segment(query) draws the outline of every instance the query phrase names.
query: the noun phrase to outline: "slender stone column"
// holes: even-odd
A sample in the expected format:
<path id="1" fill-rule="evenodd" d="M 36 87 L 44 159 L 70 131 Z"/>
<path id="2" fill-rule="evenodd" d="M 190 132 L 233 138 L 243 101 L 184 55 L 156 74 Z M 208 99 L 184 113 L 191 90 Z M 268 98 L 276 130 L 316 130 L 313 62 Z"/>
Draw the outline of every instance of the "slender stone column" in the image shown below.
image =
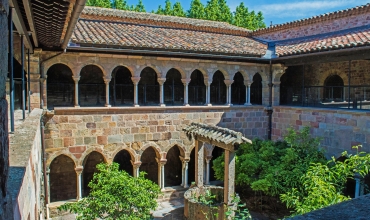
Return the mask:
<path id="1" fill-rule="evenodd" d="M 192 79 L 181 79 L 182 82 L 184 86 L 184 106 L 190 106 L 188 103 L 188 86 L 191 80 Z"/>
<path id="2" fill-rule="evenodd" d="M 231 86 L 234 81 L 235 80 L 224 80 L 225 86 L 226 84 L 227 90 L 226 105 L 232 106 L 231 99 Z"/>
<path id="3" fill-rule="evenodd" d="M 232 202 L 233 197 L 235 193 L 235 189 L 234 185 L 235 179 L 235 152 L 230 152 L 232 151 L 225 150 L 225 158 L 224 182 L 224 203 L 228 205 L 230 205 Z"/>
<path id="4" fill-rule="evenodd" d="M 244 82 L 244 84 L 246 87 L 246 103 L 243 105 L 251 105 L 250 100 L 250 90 L 251 82 L 250 84 L 247 80 L 247 82 Z"/>
<path id="5" fill-rule="evenodd" d="M 141 77 L 131 77 L 131 79 L 134 85 L 134 107 L 139 107 L 138 100 L 138 84 L 140 80 Z"/>
<path id="6" fill-rule="evenodd" d="M 185 174 L 183 187 L 186 188 L 188 188 L 189 187 L 188 182 L 188 166 L 189 160 L 185 160 L 185 164 L 184 171 Z"/>
<path id="7" fill-rule="evenodd" d="M 195 142 L 195 182 L 198 187 L 200 187 L 204 185 L 203 180 L 204 182 L 204 144 L 201 142 L 197 140 Z"/>
<path id="8" fill-rule="evenodd" d="M 109 84 L 111 80 L 111 78 L 104 78 L 105 85 L 106 89 L 106 101 L 105 106 L 107 107 L 111 107 L 110 103 L 109 102 Z"/>
<path id="9" fill-rule="evenodd" d="M 74 107 L 80 107 L 79 104 L 79 98 L 78 87 L 78 83 L 80 79 L 80 76 L 76 77 L 73 77 L 75 88 L 75 93 L 74 102 L 75 100 L 74 104 Z"/>
<path id="10" fill-rule="evenodd" d="M 209 185 L 210 183 L 210 162 L 212 158 L 212 156 L 207 156 L 205 160 L 206 160 L 206 185 Z"/>
<path id="11" fill-rule="evenodd" d="M 165 107 L 164 100 L 164 90 L 163 85 L 166 80 L 166 78 L 158 78 L 158 82 L 160 86 L 160 105 L 161 107 Z"/>
<path id="12" fill-rule="evenodd" d="M 47 184 L 48 195 L 47 199 L 47 203 L 50 203 L 50 168 L 48 167 L 46 172 L 47 176 L 47 183 L 43 183 L 46 184 Z M 46 193 L 45 191 L 44 193 Z"/>
<path id="13" fill-rule="evenodd" d="M 136 162 L 135 162 L 131 160 L 130 161 L 133 167 L 133 177 L 139 177 L 139 171 L 140 173 L 139 169 L 141 165 L 141 162 L 140 161 Z"/>
<path id="14" fill-rule="evenodd" d="M 82 175 L 83 167 L 81 166 L 76 167 L 75 169 L 77 176 L 77 200 L 83 199 L 82 198 Z"/>
<path id="15" fill-rule="evenodd" d="M 163 189 L 164 191 L 165 183 L 165 176 L 164 167 L 166 163 L 167 160 L 163 159 L 158 159 L 157 157 L 156 160 L 158 164 L 158 184 L 162 191 Z"/>
<path id="16" fill-rule="evenodd" d="M 210 103 L 210 86 L 212 82 L 210 82 L 205 80 L 204 82 L 206 86 L 206 104 L 204 105 L 211 106 L 213 105 Z"/>
<path id="17" fill-rule="evenodd" d="M 273 103 L 272 102 L 273 106 L 276 106 L 280 104 L 280 82 L 273 82 L 273 92 L 272 96 L 274 97 L 272 97 Z"/>

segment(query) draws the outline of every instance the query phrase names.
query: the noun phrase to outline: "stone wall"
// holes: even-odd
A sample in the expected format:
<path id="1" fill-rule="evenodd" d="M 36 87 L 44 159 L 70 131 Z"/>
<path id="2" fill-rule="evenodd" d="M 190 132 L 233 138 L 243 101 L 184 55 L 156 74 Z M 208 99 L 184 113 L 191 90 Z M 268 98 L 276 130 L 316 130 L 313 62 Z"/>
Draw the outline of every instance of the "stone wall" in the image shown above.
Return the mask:
<path id="1" fill-rule="evenodd" d="M 13 203 L 13 207 L 14 219 L 39 219 L 43 209 L 43 201 L 41 198 L 43 191 L 41 187 L 42 177 L 42 160 L 40 128 L 40 118 L 42 113 L 42 109 L 34 109 L 22 124 L 18 126 L 14 134 L 10 138 L 10 149 L 9 160 L 10 166 L 9 171 L 8 188 L 10 192 Z"/>
<path id="2" fill-rule="evenodd" d="M 264 29 L 255 32 L 254 35 L 259 38 L 267 40 L 279 40 L 292 39 L 296 38 L 309 36 L 331 32 L 344 30 L 362 26 L 369 25 L 370 23 L 370 13 L 363 11 L 358 13 L 354 12 L 350 15 L 346 16 L 339 16 L 335 18 L 333 16 L 329 19 L 322 18 L 322 20 L 316 19 L 318 21 L 309 20 L 294 22 L 289 23 L 291 24 L 281 25 L 276 27 Z"/>
<path id="3" fill-rule="evenodd" d="M 48 157 L 48 164 L 50 164 L 54 158 L 61 154 L 65 154 L 74 160 L 77 165 L 82 165 L 84 159 L 90 152 L 95 151 L 101 152 L 107 161 L 112 161 L 115 155 L 122 149 L 127 149 L 131 154 L 136 162 L 140 160 L 140 156 L 147 147 L 155 147 L 157 155 L 164 159 L 169 149 L 175 145 L 179 146 L 185 157 L 189 158 L 194 145 L 193 140 L 189 140 L 181 129 L 193 122 L 198 122 L 216 125 L 242 132 L 246 137 L 251 138 L 258 137 L 263 138 L 267 138 L 267 116 L 262 106 L 237 107 L 217 106 L 203 106 L 201 107 L 168 107 L 164 108 L 158 107 L 116 108 L 86 108 L 82 109 L 74 108 L 64 108 L 56 109 L 54 114 L 48 115 L 49 119 L 46 124 L 45 135 L 45 140 Z"/>
<path id="4" fill-rule="evenodd" d="M 300 129 L 304 126 L 309 126 L 311 129 L 311 134 L 315 137 L 322 137 L 321 145 L 326 151 L 326 155 L 331 157 L 332 156 L 339 157 L 343 151 L 347 151 L 351 153 L 356 153 L 356 150 L 351 149 L 352 146 L 361 144 L 362 146 L 361 151 L 370 152 L 370 112 L 329 109 L 295 107 L 287 107 L 279 106 L 274 108 L 273 119 L 273 124 L 272 135 L 273 139 L 281 139 L 286 132 L 287 128 L 291 127 L 295 129 Z"/>
<path id="5" fill-rule="evenodd" d="M 6 98 L 5 85 L 7 75 L 8 71 L 8 44 L 6 39 L 8 38 L 8 21 L 7 17 L 8 11 L 8 0 L 0 0 L 0 39 L 2 39 L 2 43 L 0 43 L 0 126 L 0 191 L 0 219 L 12 219 L 12 208 L 10 197 L 7 191 L 7 182 L 9 165 L 8 156 L 9 152 L 8 129 L 8 106 Z"/>

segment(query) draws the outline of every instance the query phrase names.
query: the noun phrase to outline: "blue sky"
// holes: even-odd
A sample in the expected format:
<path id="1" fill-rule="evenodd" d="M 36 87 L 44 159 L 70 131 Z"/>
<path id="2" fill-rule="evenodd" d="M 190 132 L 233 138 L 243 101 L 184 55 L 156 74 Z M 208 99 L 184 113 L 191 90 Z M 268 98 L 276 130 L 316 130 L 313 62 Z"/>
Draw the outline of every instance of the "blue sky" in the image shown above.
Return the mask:
<path id="1" fill-rule="evenodd" d="M 269 25 L 271 20 L 273 24 L 287 23 L 287 22 L 304 18 L 312 17 L 312 16 L 345 9 L 357 6 L 366 4 L 370 2 L 370 0 L 243 0 L 244 3 L 249 9 L 257 11 L 262 11 L 264 15 L 266 24 Z M 153 0 L 142 0 L 145 6 L 147 11 L 157 10 L 158 5 L 164 6 L 165 0 L 161 0 L 157 1 Z M 227 2 L 230 7 L 232 11 L 235 11 L 236 6 L 239 5 L 242 0 L 227 0 Z M 176 1 L 180 1 L 182 5 L 186 10 L 189 9 L 191 0 L 171 0 L 172 3 L 175 3 Z M 138 0 L 126 0 L 130 4 L 137 4 Z M 202 4 L 206 4 L 207 0 L 201 0 Z"/>

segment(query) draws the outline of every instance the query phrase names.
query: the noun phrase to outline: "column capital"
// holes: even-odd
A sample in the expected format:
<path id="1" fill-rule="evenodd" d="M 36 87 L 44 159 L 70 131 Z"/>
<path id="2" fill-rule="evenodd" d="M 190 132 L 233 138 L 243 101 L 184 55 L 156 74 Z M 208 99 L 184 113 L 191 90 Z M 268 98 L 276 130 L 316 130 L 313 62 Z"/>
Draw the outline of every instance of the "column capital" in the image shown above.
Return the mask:
<path id="1" fill-rule="evenodd" d="M 206 80 L 205 78 L 204 83 L 206 86 L 210 86 L 212 82 L 213 81 L 209 81 L 207 78 Z"/>
<path id="2" fill-rule="evenodd" d="M 251 86 L 252 82 L 248 81 L 250 80 L 245 80 L 244 83 L 245 86 Z"/>
<path id="3" fill-rule="evenodd" d="M 189 79 L 181 79 L 181 80 L 184 85 L 185 86 L 189 84 L 191 80 L 192 79 L 187 78 Z"/>
<path id="4" fill-rule="evenodd" d="M 131 77 L 131 79 L 134 84 L 138 84 L 141 78 L 142 77 Z"/>
<path id="5" fill-rule="evenodd" d="M 75 170 L 78 175 L 80 175 L 81 174 L 83 170 L 83 166 L 79 166 L 75 167 Z"/>
<path id="6" fill-rule="evenodd" d="M 134 161 L 130 160 L 131 163 L 134 169 L 135 168 L 136 169 L 140 167 L 142 163 L 141 161 Z"/>
<path id="7" fill-rule="evenodd" d="M 234 81 L 235 80 L 224 80 L 224 82 L 226 85 L 227 86 L 231 86 Z"/>
<path id="8" fill-rule="evenodd" d="M 106 84 L 110 83 L 111 79 L 111 77 L 107 78 L 109 77 L 105 78 L 103 78 L 103 79 L 105 83 Z"/>
<path id="9" fill-rule="evenodd" d="M 167 159 L 160 158 L 159 160 L 159 158 L 155 158 L 158 164 L 158 165 L 163 166 L 166 164 L 167 160 Z"/>
<path id="10" fill-rule="evenodd" d="M 205 159 L 208 164 L 211 160 L 213 158 L 211 157 L 213 156 L 206 156 Z"/>
<path id="11" fill-rule="evenodd" d="M 158 78 L 157 80 L 160 85 L 163 85 L 166 80 L 166 78 Z"/>
<path id="12" fill-rule="evenodd" d="M 72 77 L 76 84 L 80 79 L 80 76 L 74 76 Z"/>

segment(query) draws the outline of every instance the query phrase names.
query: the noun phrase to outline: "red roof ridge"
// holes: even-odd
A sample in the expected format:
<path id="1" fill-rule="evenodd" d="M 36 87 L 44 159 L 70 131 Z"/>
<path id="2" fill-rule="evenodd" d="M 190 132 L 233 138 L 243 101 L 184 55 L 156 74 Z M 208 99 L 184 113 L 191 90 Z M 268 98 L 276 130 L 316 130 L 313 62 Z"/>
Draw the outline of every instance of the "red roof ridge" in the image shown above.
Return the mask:
<path id="1" fill-rule="evenodd" d="M 80 16 L 81 19 L 106 21 L 121 22 L 145 25 L 158 26 L 163 27 L 178 28 L 190 30 L 195 30 L 214 33 L 218 33 L 236 35 L 249 37 L 251 32 L 251 31 L 245 28 L 240 27 L 232 25 L 226 22 L 213 21 L 182 17 L 164 15 L 160 15 L 151 13 L 141 12 L 136 12 L 123 10 L 94 7 L 86 6 L 82 12 Z"/>
<path id="2" fill-rule="evenodd" d="M 310 17 L 281 24 L 279 24 L 264 28 L 253 31 L 250 33 L 254 36 L 282 30 L 292 28 L 292 27 L 303 26 L 318 23 L 325 21 L 335 20 L 336 19 L 365 13 L 370 12 L 370 2 L 365 5 L 358 6 L 351 8 L 345 9 L 323 14 Z"/>

